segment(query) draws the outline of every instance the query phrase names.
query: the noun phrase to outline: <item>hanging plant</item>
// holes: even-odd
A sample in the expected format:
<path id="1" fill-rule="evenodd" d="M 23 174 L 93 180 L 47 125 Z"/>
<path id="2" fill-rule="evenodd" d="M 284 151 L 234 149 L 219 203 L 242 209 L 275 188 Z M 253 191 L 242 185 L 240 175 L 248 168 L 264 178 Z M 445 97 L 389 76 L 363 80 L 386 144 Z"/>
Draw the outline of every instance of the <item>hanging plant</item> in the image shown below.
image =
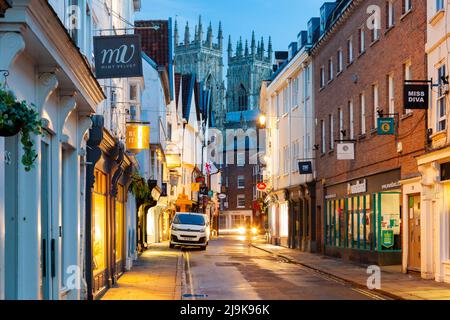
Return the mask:
<path id="1" fill-rule="evenodd" d="M 133 173 L 131 177 L 132 181 L 130 185 L 130 190 L 139 205 L 139 206 L 145 203 L 150 201 L 150 199 L 152 199 L 151 195 L 151 191 L 145 179 L 137 173 Z"/>
<path id="2" fill-rule="evenodd" d="M 34 167 L 34 163 L 38 155 L 34 147 L 34 143 L 31 138 L 32 135 L 40 135 L 42 132 L 42 123 L 36 108 L 33 104 L 29 105 L 24 101 L 18 101 L 12 91 L 6 90 L 5 86 L 0 86 L 0 136 L 9 137 L 21 133 L 21 141 L 24 153 L 22 157 L 22 163 L 25 167 L 25 171 L 29 171 Z"/>

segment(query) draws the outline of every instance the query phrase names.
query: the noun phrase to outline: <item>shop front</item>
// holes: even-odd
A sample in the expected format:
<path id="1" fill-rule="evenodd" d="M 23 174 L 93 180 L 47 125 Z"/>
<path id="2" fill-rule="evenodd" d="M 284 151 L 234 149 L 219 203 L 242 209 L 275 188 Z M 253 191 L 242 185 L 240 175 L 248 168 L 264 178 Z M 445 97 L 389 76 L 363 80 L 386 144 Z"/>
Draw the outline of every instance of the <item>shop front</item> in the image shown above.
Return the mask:
<path id="1" fill-rule="evenodd" d="M 446 147 L 426 154 L 417 158 L 420 172 L 421 174 L 420 181 L 422 188 L 421 198 L 419 198 L 421 205 L 420 215 L 414 221 L 418 222 L 420 229 L 420 241 L 421 258 L 417 265 L 419 265 L 422 278 L 427 279 L 433 279 L 439 282 L 443 282 L 450 283 L 450 148 Z M 414 208 L 407 213 L 412 217 L 416 217 Z M 410 262 L 409 256 L 404 265 Z"/>
<path id="2" fill-rule="evenodd" d="M 325 187 L 324 233 L 325 249 L 326 254 L 361 263 L 384 265 L 396 265 L 402 263 L 402 239 L 400 170 L 391 171 L 332 186 Z"/>
<path id="3" fill-rule="evenodd" d="M 93 164 L 87 168 L 86 219 L 86 270 L 86 276 L 88 291 L 88 299 L 95 299 L 100 297 L 106 290 L 114 285 L 125 270 L 126 262 L 126 238 L 127 212 L 126 214 L 128 190 L 131 179 L 131 173 L 133 169 L 133 162 L 129 155 L 125 154 L 124 146 L 109 134 L 103 127 L 103 118 L 99 116 L 93 116 L 93 127 L 89 130 L 88 151 L 88 161 Z"/>
<path id="4" fill-rule="evenodd" d="M 307 252 L 316 251 L 315 232 L 315 217 L 314 213 L 315 193 L 315 185 L 302 185 L 289 189 L 289 247 L 292 248 Z"/>

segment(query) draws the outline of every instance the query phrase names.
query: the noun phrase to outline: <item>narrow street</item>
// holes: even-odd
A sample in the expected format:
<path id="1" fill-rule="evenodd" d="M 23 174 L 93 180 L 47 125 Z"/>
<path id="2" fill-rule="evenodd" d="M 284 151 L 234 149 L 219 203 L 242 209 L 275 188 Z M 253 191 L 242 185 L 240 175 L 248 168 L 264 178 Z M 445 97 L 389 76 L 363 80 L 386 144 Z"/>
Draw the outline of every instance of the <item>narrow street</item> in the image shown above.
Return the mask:
<path id="1" fill-rule="evenodd" d="M 292 300 L 369 300 L 386 298 L 367 291 L 356 288 L 339 280 L 320 274 L 301 266 L 294 264 L 251 246 L 245 237 L 235 236 L 225 236 L 211 242 L 206 252 L 195 249 L 178 249 L 170 250 L 167 244 L 155 246 L 143 254 L 131 272 L 127 272 L 119 281 L 119 286 L 108 291 L 104 298 L 108 300 L 154 300 L 158 299 L 171 300 Z"/>

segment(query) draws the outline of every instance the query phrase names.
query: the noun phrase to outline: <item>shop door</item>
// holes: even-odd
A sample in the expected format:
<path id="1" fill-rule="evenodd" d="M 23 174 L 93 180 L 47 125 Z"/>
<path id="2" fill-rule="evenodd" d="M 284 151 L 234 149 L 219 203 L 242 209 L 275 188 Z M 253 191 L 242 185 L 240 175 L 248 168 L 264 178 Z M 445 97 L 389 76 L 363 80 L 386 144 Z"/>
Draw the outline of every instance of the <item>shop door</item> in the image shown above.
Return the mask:
<path id="1" fill-rule="evenodd" d="M 408 270 L 417 271 L 421 271 L 421 241 L 420 236 L 421 228 L 420 213 L 421 209 L 420 196 L 419 195 L 415 196 L 409 196 L 409 210 L 408 214 L 409 234 Z"/>
<path id="2" fill-rule="evenodd" d="M 293 244 L 296 249 L 300 248 L 300 220 L 300 207 L 299 203 L 293 203 L 292 209 L 293 207 L 293 215 L 294 233 Z"/>
<path id="3" fill-rule="evenodd" d="M 41 192 L 40 196 L 41 206 L 41 298 L 44 300 L 50 300 L 52 297 L 52 282 L 56 275 L 55 272 L 56 265 L 55 264 L 55 239 L 52 239 L 51 233 L 51 154 L 51 150 L 49 140 L 46 136 L 41 142 Z"/>

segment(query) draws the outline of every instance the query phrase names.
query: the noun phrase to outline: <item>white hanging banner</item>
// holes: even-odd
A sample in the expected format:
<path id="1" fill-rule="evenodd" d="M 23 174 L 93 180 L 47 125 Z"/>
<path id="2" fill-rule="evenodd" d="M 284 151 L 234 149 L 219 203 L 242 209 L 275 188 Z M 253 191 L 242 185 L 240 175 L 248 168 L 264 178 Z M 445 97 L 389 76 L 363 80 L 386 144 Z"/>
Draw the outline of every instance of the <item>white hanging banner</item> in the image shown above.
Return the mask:
<path id="1" fill-rule="evenodd" d="M 355 147 L 354 143 L 341 143 L 337 144 L 337 160 L 355 160 Z"/>

